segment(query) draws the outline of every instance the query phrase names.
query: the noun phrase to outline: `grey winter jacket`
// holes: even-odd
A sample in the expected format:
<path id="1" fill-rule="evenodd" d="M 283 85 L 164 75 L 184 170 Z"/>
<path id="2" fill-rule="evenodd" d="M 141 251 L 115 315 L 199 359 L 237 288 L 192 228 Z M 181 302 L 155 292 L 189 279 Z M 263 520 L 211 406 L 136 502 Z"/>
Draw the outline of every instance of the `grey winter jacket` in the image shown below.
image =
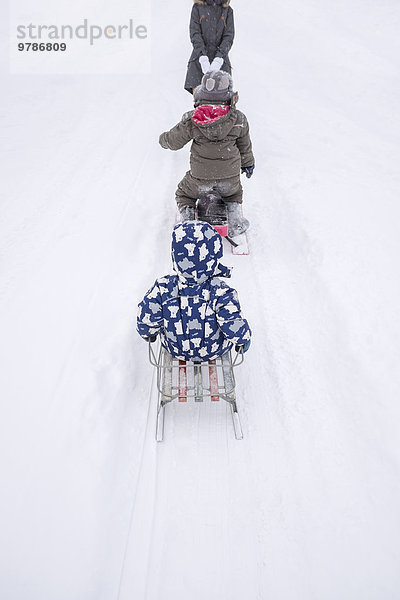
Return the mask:
<path id="1" fill-rule="evenodd" d="M 240 175 L 241 167 L 247 167 L 255 164 L 249 130 L 249 126 L 246 116 L 234 107 L 229 107 L 229 112 L 213 122 L 202 124 L 193 120 L 194 116 L 199 109 L 184 114 L 180 122 L 169 131 L 160 135 L 159 143 L 164 149 L 179 150 L 187 143 L 192 140 L 190 156 L 190 171 L 193 177 L 206 180 L 223 179 Z M 211 104 L 203 102 L 201 106 Z"/>
<path id="2" fill-rule="evenodd" d="M 228 55 L 234 39 L 234 18 L 232 8 L 229 6 L 230 0 L 223 2 L 216 3 L 211 0 L 207 2 L 203 0 L 195 0 L 192 9 L 190 24 L 190 38 L 193 46 L 193 50 L 188 65 L 184 88 L 191 93 L 193 88 L 200 84 L 203 73 L 198 59 L 203 55 L 207 55 L 211 63 L 216 56 L 225 59 L 221 69 L 231 74 L 231 66 Z"/>

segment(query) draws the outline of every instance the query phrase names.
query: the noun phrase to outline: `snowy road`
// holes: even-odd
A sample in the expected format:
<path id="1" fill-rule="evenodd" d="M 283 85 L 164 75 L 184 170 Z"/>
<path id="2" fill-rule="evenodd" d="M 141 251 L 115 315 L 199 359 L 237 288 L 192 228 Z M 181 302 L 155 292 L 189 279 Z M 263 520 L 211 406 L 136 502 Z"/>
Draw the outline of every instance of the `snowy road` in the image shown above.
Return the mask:
<path id="1" fill-rule="evenodd" d="M 155 392 L 145 346 L 135 333 L 136 304 L 157 276 L 169 271 L 169 239 L 174 220 L 174 190 L 188 166 L 188 152 L 170 153 L 158 147 L 158 134 L 173 125 L 191 105 L 182 84 L 189 47 L 187 40 L 188 2 L 178 0 L 153 12 L 153 76 L 84 77 L 2 76 L 4 83 L 1 164 L 4 169 L 0 229 L 0 453 L 1 487 L 0 596 L 8 600 L 258 600 L 397 600 L 400 596 L 400 446 L 398 428 L 400 413 L 399 226 L 400 102 L 398 29 L 400 16 L 398 2 L 353 1 L 253 2 L 251 9 L 235 3 L 237 35 L 232 55 L 241 108 L 249 118 L 257 163 L 253 179 L 244 181 L 246 212 L 252 224 L 250 257 L 225 255 L 224 263 L 235 266 L 233 281 L 254 334 L 251 350 L 237 376 L 244 441 L 235 441 L 225 404 L 168 406 L 164 444 L 154 443 Z M 165 25 L 175 29 L 177 37 L 164 49 L 161 35 Z"/>

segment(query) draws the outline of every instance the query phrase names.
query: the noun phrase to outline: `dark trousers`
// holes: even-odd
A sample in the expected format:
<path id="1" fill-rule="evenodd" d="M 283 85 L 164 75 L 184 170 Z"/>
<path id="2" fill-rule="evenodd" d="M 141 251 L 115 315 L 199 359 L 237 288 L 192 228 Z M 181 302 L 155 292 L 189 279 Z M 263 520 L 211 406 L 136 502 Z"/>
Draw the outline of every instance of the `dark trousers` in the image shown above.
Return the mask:
<path id="1" fill-rule="evenodd" d="M 212 180 L 198 179 L 193 177 L 189 170 L 179 184 L 176 193 L 176 201 L 179 209 L 188 206 L 195 206 L 197 200 L 209 192 L 213 190 L 219 193 L 225 202 L 231 202 L 242 203 L 243 191 L 239 175 L 224 179 Z"/>

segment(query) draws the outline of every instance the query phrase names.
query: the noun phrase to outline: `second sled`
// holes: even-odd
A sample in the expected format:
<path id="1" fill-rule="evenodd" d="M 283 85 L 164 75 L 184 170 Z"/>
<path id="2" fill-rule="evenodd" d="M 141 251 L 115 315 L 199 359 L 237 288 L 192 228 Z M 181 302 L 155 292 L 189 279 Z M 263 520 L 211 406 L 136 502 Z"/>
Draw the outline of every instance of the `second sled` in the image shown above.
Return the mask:
<path id="1" fill-rule="evenodd" d="M 229 404 L 235 438 L 239 440 L 244 439 L 236 401 L 236 386 L 234 369 L 244 362 L 244 356 L 242 351 L 233 354 L 229 351 L 213 360 L 200 362 L 182 361 L 172 356 L 160 345 L 158 351 L 154 350 L 153 346 L 149 341 L 149 361 L 157 369 L 157 396 L 156 441 L 161 442 L 164 438 L 164 427 L 165 411 L 168 404 L 174 401 L 181 402 L 193 401 L 198 402 L 209 401 L 214 402 L 222 400 Z"/>

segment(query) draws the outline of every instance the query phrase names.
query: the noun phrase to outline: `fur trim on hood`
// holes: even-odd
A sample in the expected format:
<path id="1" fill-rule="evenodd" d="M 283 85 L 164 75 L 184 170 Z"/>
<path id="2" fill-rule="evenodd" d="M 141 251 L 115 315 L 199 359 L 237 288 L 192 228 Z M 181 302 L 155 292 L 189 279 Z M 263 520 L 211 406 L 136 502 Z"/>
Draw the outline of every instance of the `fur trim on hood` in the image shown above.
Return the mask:
<path id="1" fill-rule="evenodd" d="M 195 3 L 202 5 L 207 5 L 208 3 L 204 0 L 194 0 L 194 4 Z M 222 5 L 223 8 L 225 8 L 229 6 L 230 2 L 230 0 L 226 0 Z"/>

